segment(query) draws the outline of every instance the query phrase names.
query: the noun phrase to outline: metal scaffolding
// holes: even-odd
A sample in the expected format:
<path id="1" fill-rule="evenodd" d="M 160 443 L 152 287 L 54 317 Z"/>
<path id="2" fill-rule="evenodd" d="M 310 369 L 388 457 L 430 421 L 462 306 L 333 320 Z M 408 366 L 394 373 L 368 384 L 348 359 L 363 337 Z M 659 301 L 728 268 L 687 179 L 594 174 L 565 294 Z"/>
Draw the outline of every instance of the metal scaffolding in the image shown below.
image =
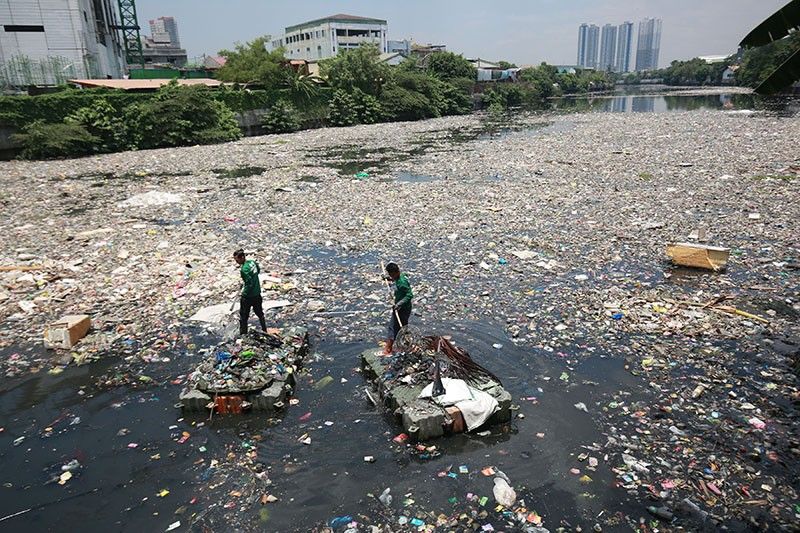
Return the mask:
<path id="1" fill-rule="evenodd" d="M 140 31 L 136 9 L 135 0 L 118 0 L 121 22 L 120 26 L 114 26 L 114 28 L 122 31 L 127 63 L 130 66 L 137 65 L 144 69 L 144 59 Z"/>

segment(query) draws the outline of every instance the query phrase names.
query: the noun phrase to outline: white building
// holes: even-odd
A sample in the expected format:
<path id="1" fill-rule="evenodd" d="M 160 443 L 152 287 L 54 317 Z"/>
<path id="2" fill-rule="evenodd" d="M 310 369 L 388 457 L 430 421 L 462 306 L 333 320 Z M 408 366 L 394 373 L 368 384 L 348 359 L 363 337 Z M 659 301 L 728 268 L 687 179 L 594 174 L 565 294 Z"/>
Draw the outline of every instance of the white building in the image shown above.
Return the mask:
<path id="1" fill-rule="evenodd" d="M 320 19 L 314 20 L 285 28 L 285 33 L 282 37 L 271 42 L 271 49 L 284 48 L 286 58 L 293 59 L 318 60 L 335 56 L 342 51 L 354 49 L 366 44 L 376 45 L 381 53 L 387 53 L 387 32 L 388 28 L 386 20 L 376 19 L 343 14 L 338 14 Z"/>
<path id="2" fill-rule="evenodd" d="M 125 68 L 124 50 L 120 35 L 113 27 L 119 25 L 116 0 L 0 0 L 0 84 L 7 86 L 48 85 L 60 84 L 71 78 L 122 78 Z"/>

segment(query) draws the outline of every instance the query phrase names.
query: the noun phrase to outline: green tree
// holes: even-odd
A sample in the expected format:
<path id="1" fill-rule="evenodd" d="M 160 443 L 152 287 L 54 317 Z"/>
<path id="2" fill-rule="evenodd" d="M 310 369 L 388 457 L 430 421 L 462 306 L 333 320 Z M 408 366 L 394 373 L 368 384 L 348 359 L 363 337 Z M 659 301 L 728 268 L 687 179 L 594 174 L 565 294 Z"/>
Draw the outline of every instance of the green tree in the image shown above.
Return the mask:
<path id="1" fill-rule="evenodd" d="M 449 52 L 436 52 L 427 57 L 426 70 L 442 80 L 448 80 L 456 78 L 466 78 L 475 80 L 477 75 L 477 69 L 461 55 L 456 54 Z"/>
<path id="2" fill-rule="evenodd" d="M 237 43 L 234 50 L 220 50 L 219 55 L 226 58 L 226 64 L 217 71 L 217 78 L 223 81 L 244 84 L 256 84 L 268 89 L 276 90 L 286 87 L 289 78 L 293 75 L 293 71 L 286 61 L 283 49 L 278 49 L 270 52 L 266 50 L 267 37 L 260 37 L 244 44 Z"/>
<path id="3" fill-rule="evenodd" d="M 81 156 L 94 153 L 101 142 L 99 138 L 89 133 L 85 127 L 77 123 L 49 123 L 39 120 L 29 124 L 20 133 L 12 135 L 12 140 L 21 146 L 20 158 L 29 159 L 43 159 Z"/>
<path id="4" fill-rule="evenodd" d="M 317 78 L 307 75 L 299 74 L 292 72 L 292 74 L 288 75 L 284 81 L 284 86 L 281 90 L 289 99 L 290 101 L 299 106 L 304 107 L 318 101 L 322 96 L 322 90 Z"/>
<path id="5" fill-rule="evenodd" d="M 355 103 L 352 97 L 344 90 L 339 89 L 334 91 L 329 107 L 328 121 L 330 125 L 337 126 L 350 126 L 358 123 L 358 118 L 355 111 Z"/>
<path id="6" fill-rule="evenodd" d="M 497 62 L 498 66 L 502 69 L 506 69 L 515 68 L 518 66 L 516 64 L 502 60 L 501 60 Z"/>
<path id="7" fill-rule="evenodd" d="M 383 90 L 380 99 L 385 118 L 391 121 L 412 121 L 435 117 L 439 115 L 439 112 L 426 96 L 418 92 L 413 91 L 390 82 Z"/>
<path id="8" fill-rule="evenodd" d="M 344 51 L 332 58 L 325 60 L 321 63 L 321 74 L 328 79 L 329 84 L 335 89 L 351 92 L 356 88 L 367 94 L 374 96 L 380 95 L 383 86 L 390 77 L 390 67 L 379 61 L 380 53 L 377 47 L 365 45 L 353 50 Z"/>
<path id="9" fill-rule="evenodd" d="M 540 98 L 547 98 L 554 95 L 557 92 L 554 86 L 557 82 L 558 69 L 543 62 L 542 64 L 536 67 L 521 70 L 519 74 L 520 79 L 533 85 L 535 91 Z"/>
<path id="10" fill-rule="evenodd" d="M 233 112 L 223 103 L 214 98 L 209 88 L 203 85 L 179 86 L 175 81 L 161 88 L 151 100 L 128 107 L 125 113 L 126 121 L 130 124 L 132 135 L 139 148 L 152 148 L 215 143 L 238 139 L 241 134 Z"/>
<path id="11" fill-rule="evenodd" d="M 297 110 L 291 103 L 284 100 L 278 100 L 266 113 L 262 118 L 262 125 L 267 133 L 289 133 L 294 132 L 300 129 L 300 118 Z"/>
<path id="12" fill-rule="evenodd" d="M 80 108 L 68 115 L 63 122 L 80 125 L 100 141 L 95 147 L 96 152 L 111 152 L 129 149 L 135 147 L 128 136 L 127 125 L 118 111 L 104 98 L 99 98 L 90 106 Z"/>
<path id="13" fill-rule="evenodd" d="M 739 84 L 751 87 L 756 87 L 791 56 L 795 51 L 800 49 L 800 32 L 795 32 L 789 36 L 760 47 L 748 49 L 744 54 L 741 64 L 736 73 L 736 79 Z"/>

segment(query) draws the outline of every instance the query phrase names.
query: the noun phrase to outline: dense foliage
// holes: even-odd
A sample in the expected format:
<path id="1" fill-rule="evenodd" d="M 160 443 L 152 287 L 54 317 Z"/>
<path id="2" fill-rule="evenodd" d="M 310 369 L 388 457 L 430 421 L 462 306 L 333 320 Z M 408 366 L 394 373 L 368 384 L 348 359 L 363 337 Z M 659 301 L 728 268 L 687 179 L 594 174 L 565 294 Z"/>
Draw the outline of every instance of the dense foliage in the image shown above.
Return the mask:
<path id="1" fill-rule="evenodd" d="M 737 82 L 742 85 L 755 87 L 765 80 L 769 75 L 789 58 L 795 51 L 800 50 L 800 32 L 795 32 L 785 38 L 763 46 L 747 50 L 744 54 L 739 68 L 736 74 Z"/>
<path id="2" fill-rule="evenodd" d="M 126 110 L 126 117 L 135 146 L 139 148 L 153 148 L 215 143 L 238 139 L 241 134 L 233 112 L 226 106 L 212 97 L 210 89 L 202 85 L 183 87 L 171 83 L 159 90 L 154 98 L 144 103 L 134 105 Z"/>
<path id="3" fill-rule="evenodd" d="M 667 85 L 685 86 L 718 85 L 722 83 L 723 73 L 734 60 L 733 56 L 721 62 L 709 63 L 699 57 L 684 61 L 673 60 L 669 67 L 662 69 L 639 73 L 629 73 L 623 79 L 626 84 L 638 84 L 647 79 L 658 80 Z"/>
<path id="4" fill-rule="evenodd" d="M 270 133 L 290 133 L 299 130 L 301 126 L 299 114 L 297 110 L 291 103 L 284 100 L 279 100 L 268 110 L 262 118 L 262 122 L 265 132 Z"/>
<path id="5" fill-rule="evenodd" d="M 71 123 L 64 123 L 52 124 L 41 121 L 35 121 L 24 128 L 22 132 L 13 136 L 15 140 L 22 146 L 21 157 L 28 159 L 42 159 L 60 157 L 66 154 L 78 156 L 92 154 L 96 145 L 100 144 L 100 139 L 92 135 L 81 124 Z"/>
<path id="6" fill-rule="evenodd" d="M 477 69 L 468 61 L 463 56 L 448 52 L 440 52 L 429 55 L 423 64 L 426 71 L 431 74 L 442 80 L 450 80 L 460 78 L 475 79 Z"/>
<path id="7" fill-rule="evenodd" d="M 221 101 L 214 98 L 211 90 L 204 86 L 183 87 L 173 83 L 162 88 L 148 99 L 132 103 L 120 111 L 103 98 L 96 99 L 91 105 L 77 109 L 58 122 L 34 121 L 13 138 L 21 147 L 21 156 L 27 158 L 44 158 L 87 155 L 94 153 L 103 153 L 127 149 L 164 147 L 214 143 L 237 139 L 241 134 L 233 112 Z"/>
<path id="8" fill-rule="evenodd" d="M 223 81 L 257 86 L 265 90 L 277 90 L 286 85 L 288 78 L 294 73 L 286 62 L 282 48 L 272 51 L 266 51 L 267 37 L 260 37 L 252 41 L 244 44 L 237 44 L 234 50 L 222 50 L 218 54 L 226 59 L 225 65 L 217 72 L 217 78 Z"/>
<path id="9" fill-rule="evenodd" d="M 391 73 L 389 66 L 379 61 L 380 54 L 377 47 L 371 46 L 363 46 L 356 49 L 343 52 L 332 58 L 325 60 L 321 63 L 321 72 L 331 86 L 336 89 L 343 90 L 349 93 L 357 89 L 367 94 L 374 96 L 380 95 L 383 85 L 389 80 Z"/>

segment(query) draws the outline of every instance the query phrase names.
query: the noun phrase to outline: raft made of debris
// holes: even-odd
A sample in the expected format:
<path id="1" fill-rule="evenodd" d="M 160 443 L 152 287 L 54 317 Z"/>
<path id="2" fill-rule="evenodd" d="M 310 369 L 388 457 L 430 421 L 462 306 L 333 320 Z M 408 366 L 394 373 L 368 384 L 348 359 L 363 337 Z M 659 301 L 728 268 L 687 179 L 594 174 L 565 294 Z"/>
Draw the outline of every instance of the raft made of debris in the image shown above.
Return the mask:
<path id="1" fill-rule="evenodd" d="M 250 409 L 257 411 L 275 411 L 285 406 L 286 399 L 296 386 L 295 375 L 309 351 L 308 331 L 304 326 L 271 330 L 267 335 L 259 332 L 246 335 L 234 341 L 221 344 L 213 351 L 213 355 L 198 365 L 197 369 L 189 375 L 186 386 L 180 396 L 180 406 L 184 411 L 193 412 L 214 410 L 221 414 L 232 413 L 237 414 Z"/>
<path id="2" fill-rule="evenodd" d="M 378 349 L 367 350 L 362 353 L 361 360 L 364 376 L 371 381 L 384 405 L 393 412 L 411 441 L 420 441 L 511 421 L 511 397 L 496 376 L 473 361 L 465 351 L 441 337 L 426 337 L 418 345 L 407 350 L 387 357 Z M 438 392 L 434 382 L 439 380 L 444 386 L 445 394 L 434 396 Z M 463 391 L 470 398 L 460 402 L 452 395 Z"/>

